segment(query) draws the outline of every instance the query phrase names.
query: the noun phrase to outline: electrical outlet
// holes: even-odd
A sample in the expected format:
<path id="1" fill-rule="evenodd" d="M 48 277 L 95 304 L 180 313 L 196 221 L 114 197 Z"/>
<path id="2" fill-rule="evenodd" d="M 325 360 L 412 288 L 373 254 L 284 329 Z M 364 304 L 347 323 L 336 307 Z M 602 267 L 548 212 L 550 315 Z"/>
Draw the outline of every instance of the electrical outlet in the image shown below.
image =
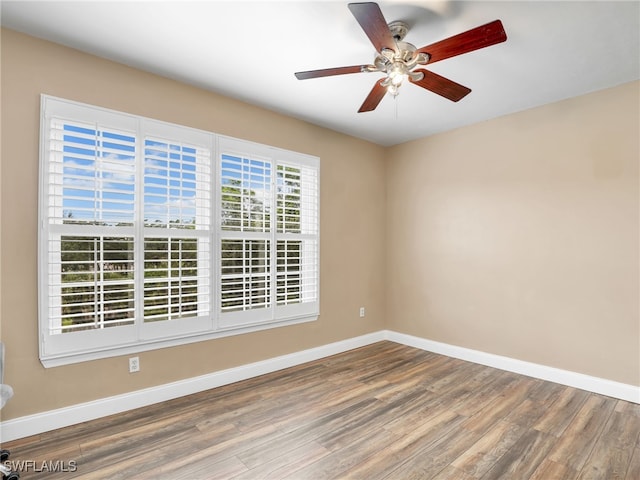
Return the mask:
<path id="1" fill-rule="evenodd" d="M 360 317 L 365 317 L 365 307 L 360 307 L 359 314 Z"/>
<path id="2" fill-rule="evenodd" d="M 140 364 L 139 357 L 133 357 L 129 358 L 129 373 L 139 372 L 140 368 Z"/>

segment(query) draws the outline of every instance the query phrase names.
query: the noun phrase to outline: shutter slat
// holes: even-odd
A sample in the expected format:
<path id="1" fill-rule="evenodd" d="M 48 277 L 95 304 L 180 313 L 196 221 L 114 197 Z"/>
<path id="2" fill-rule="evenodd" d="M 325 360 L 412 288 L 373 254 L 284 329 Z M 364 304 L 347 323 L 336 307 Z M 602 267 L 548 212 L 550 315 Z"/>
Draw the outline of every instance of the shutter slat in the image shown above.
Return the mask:
<path id="1" fill-rule="evenodd" d="M 272 191 L 271 187 L 272 175 L 272 167 L 269 161 L 241 157 L 224 153 L 221 157 L 221 175 L 220 179 L 221 197 L 221 229 L 226 230 L 249 232 L 269 232 L 271 220 L 270 215 Z"/>
<path id="2" fill-rule="evenodd" d="M 50 259 L 49 268 L 52 279 L 49 283 L 49 304 L 55 306 L 50 311 L 50 330 L 64 332 L 105 328 L 110 326 L 132 324 L 135 312 L 134 303 L 135 289 L 133 261 L 133 237 L 118 237 L 70 235 L 52 236 L 49 242 Z"/>
<path id="3" fill-rule="evenodd" d="M 209 303 L 210 273 L 209 264 L 210 238 L 176 237 L 167 238 L 159 237 L 146 237 L 145 242 L 144 275 L 144 321 L 174 320 L 187 317 L 205 316 L 209 314 Z"/>
<path id="4" fill-rule="evenodd" d="M 123 132 L 94 125 L 88 125 L 65 120 L 53 119 L 51 123 L 50 135 L 50 171 L 48 196 L 49 200 L 49 224 L 65 223 L 84 224 L 132 225 L 134 220 L 135 204 L 134 194 L 135 184 L 135 134 L 131 132 Z M 87 202 L 93 202 L 90 206 Z"/>
<path id="5" fill-rule="evenodd" d="M 224 312 L 252 310 L 271 307 L 271 273 L 270 240 L 234 239 L 222 239 L 221 260 L 221 266 L 222 272 L 233 272 L 228 274 L 222 273 L 220 277 L 221 311 Z"/>

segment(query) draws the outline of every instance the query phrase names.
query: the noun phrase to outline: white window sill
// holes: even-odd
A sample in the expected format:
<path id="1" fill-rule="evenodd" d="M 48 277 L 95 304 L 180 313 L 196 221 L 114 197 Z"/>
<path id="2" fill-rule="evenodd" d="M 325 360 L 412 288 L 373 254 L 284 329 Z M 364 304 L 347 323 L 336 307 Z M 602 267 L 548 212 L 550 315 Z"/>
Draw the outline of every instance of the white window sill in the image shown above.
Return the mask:
<path id="1" fill-rule="evenodd" d="M 158 339 L 137 342 L 133 344 L 107 348 L 98 350 L 82 351 L 57 355 L 41 356 L 40 360 L 45 368 L 50 368 L 100 359 L 133 354 L 158 349 L 171 347 L 220 338 L 298 324 L 317 320 L 318 314 L 306 316 L 289 318 L 278 321 L 232 328 L 220 329 L 214 332 L 211 331 L 166 339 Z"/>

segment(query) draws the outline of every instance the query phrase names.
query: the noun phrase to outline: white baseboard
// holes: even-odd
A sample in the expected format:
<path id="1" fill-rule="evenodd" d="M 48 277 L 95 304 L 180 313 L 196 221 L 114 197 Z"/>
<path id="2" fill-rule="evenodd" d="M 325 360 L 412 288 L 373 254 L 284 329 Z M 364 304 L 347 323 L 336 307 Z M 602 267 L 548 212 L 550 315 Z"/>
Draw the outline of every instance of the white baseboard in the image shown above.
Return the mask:
<path id="1" fill-rule="evenodd" d="M 203 391 L 322 358 L 374 343 L 385 339 L 385 331 L 379 331 L 373 333 L 257 362 L 171 383 L 67 407 L 4 421 L 0 425 L 0 442 L 5 442 L 122 412 Z"/>
<path id="2" fill-rule="evenodd" d="M 500 369 L 588 391 L 635 403 L 640 404 L 640 387 L 574 372 L 524 361 L 470 349 L 391 331 L 385 331 L 385 338 L 394 342 L 459 359 Z"/>
<path id="3" fill-rule="evenodd" d="M 5 442 L 122 412 L 214 388 L 315 360 L 381 341 L 387 340 L 428 351 L 508 371 L 565 385 L 640 404 L 640 387 L 532 363 L 386 330 L 382 330 L 357 337 L 257 362 L 167 384 L 36 414 L 0 422 L 0 442 Z"/>

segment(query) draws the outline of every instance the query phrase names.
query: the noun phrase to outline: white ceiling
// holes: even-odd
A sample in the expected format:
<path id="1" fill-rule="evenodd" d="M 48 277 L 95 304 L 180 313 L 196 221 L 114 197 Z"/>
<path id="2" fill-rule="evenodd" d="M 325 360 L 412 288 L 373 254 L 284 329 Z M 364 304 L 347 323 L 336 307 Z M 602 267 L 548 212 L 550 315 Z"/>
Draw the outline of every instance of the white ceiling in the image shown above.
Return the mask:
<path id="1" fill-rule="evenodd" d="M 194 85 L 383 145 L 391 145 L 639 79 L 640 75 L 640 1 L 611 2 L 473 1 L 466 2 L 405 0 L 378 2 L 387 21 L 404 20 L 411 28 L 405 40 L 420 47 L 500 18 L 508 37 L 506 42 L 433 64 L 431 70 L 472 89 L 471 93 L 457 104 L 412 84 L 403 85 L 397 98 L 387 95 L 375 111 L 361 114 L 356 112 L 381 74 L 363 73 L 298 81 L 293 74 L 297 71 L 372 63 L 375 50 L 343 1 L 224 2 L 218 1 L 46 1 L 42 2 L 1 0 L 1 25 Z"/>

